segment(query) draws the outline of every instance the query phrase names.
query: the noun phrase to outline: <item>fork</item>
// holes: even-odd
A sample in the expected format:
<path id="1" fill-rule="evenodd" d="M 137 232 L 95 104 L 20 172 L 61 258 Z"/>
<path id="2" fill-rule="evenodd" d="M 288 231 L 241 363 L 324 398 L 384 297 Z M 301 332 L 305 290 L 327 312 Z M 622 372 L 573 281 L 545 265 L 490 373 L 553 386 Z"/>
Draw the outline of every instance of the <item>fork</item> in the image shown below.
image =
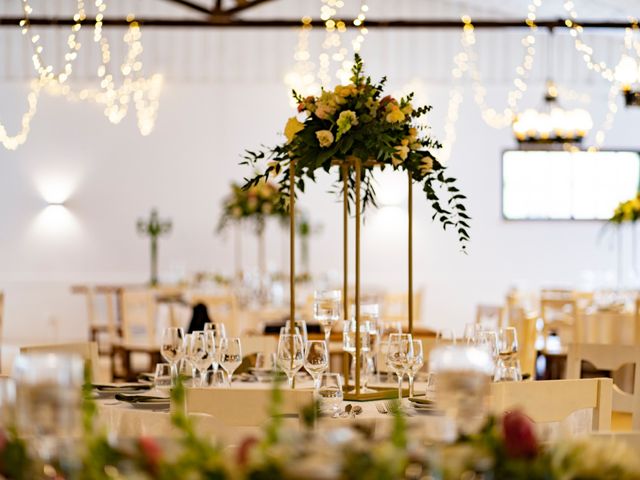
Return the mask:
<path id="1" fill-rule="evenodd" d="M 389 411 L 385 404 L 381 403 L 377 403 L 375 404 L 377 411 L 381 414 L 387 414 Z"/>

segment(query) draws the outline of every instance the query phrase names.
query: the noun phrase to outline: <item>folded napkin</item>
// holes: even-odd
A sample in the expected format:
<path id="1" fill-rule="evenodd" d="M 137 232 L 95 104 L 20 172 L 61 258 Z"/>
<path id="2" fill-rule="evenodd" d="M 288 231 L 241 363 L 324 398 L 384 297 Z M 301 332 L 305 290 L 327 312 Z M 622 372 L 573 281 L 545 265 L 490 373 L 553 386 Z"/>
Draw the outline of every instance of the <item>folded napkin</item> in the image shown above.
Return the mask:
<path id="1" fill-rule="evenodd" d="M 103 384 L 92 384 L 92 387 L 100 392 L 125 392 L 142 391 L 151 389 L 151 385 L 147 384 L 137 383 L 107 383 Z"/>
<path id="2" fill-rule="evenodd" d="M 131 394 L 119 393 L 115 396 L 116 400 L 132 403 L 168 403 L 170 400 L 170 398 L 166 396 L 148 395 L 141 395 Z"/>
<path id="3" fill-rule="evenodd" d="M 409 397 L 409 401 L 416 404 L 423 405 L 435 406 L 435 402 L 426 398 L 422 397 Z"/>

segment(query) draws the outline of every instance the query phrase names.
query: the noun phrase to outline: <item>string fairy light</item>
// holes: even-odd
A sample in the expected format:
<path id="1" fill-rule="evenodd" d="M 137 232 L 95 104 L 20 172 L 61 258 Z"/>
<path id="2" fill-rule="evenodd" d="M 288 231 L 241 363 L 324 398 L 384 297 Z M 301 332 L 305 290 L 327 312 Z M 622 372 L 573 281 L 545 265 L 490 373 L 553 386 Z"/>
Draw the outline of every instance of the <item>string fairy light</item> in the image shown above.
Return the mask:
<path id="1" fill-rule="evenodd" d="M 54 73 L 52 65 L 45 65 L 43 58 L 44 49 L 39 35 L 35 34 L 31 35 L 31 43 L 34 49 L 32 59 L 38 78 L 31 82 L 30 92 L 27 96 L 28 110 L 22 117 L 21 128 L 17 134 L 10 136 L 4 126 L 0 123 L 0 142 L 6 148 L 12 150 L 26 142 L 32 120 L 36 113 L 39 95 L 43 90 L 52 95 L 64 97 L 71 101 L 92 101 L 104 107 L 104 113 L 111 123 L 117 124 L 126 117 L 130 103 L 134 105 L 137 116 L 137 125 L 141 135 L 149 135 L 154 128 L 159 106 L 159 99 L 163 83 L 163 77 L 157 73 L 148 78 L 141 76 L 143 66 L 140 56 L 143 51 L 140 27 L 133 14 L 127 16 L 129 26 L 123 38 L 128 50 L 120 67 L 122 79 L 120 86 L 116 86 L 114 74 L 110 71 L 111 59 L 111 50 L 108 40 L 103 34 L 103 19 L 107 7 L 104 0 L 95 0 L 96 14 L 93 35 L 93 40 L 100 47 L 101 63 L 97 70 L 100 89 L 85 89 L 75 92 L 68 83 L 81 46 L 77 39 L 77 35 L 80 30 L 82 21 L 87 19 L 84 1 L 78 0 L 72 31 L 67 40 L 68 50 L 64 57 L 65 63 L 60 73 Z M 34 11 L 27 0 L 22 0 L 25 17 L 20 24 L 24 36 L 30 31 L 29 15 Z"/>
<path id="2" fill-rule="evenodd" d="M 502 112 L 498 112 L 493 108 L 489 107 L 486 101 L 487 88 L 483 86 L 477 64 L 477 55 L 473 47 L 476 42 L 475 31 L 470 15 L 462 15 L 463 29 L 462 43 L 464 52 L 458 59 L 457 65 L 454 76 L 463 72 L 467 72 L 471 78 L 475 101 L 481 110 L 482 119 L 490 126 L 494 128 L 504 128 L 511 125 L 515 118 L 520 100 L 527 89 L 527 80 L 532 69 L 536 51 L 535 46 L 535 33 L 538 27 L 535 22 L 538 8 L 542 5 L 542 0 L 533 0 L 528 6 L 527 17 L 525 21 L 529 28 L 529 33 L 523 37 L 522 42 L 524 53 L 522 61 L 515 69 L 516 76 L 513 82 L 514 88 L 507 93 L 507 106 Z"/>
<path id="3" fill-rule="evenodd" d="M 593 48 L 585 42 L 582 35 L 584 29 L 577 21 L 578 15 L 575 7 L 575 3 L 571 0 L 565 0 L 563 6 L 569 17 L 565 20 L 565 24 L 570 30 L 570 34 L 574 39 L 574 44 L 575 48 L 580 54 L 588 69 L 600 74 L 605 79 L 611 82 L 615 80 L 614 70 L 603 61 L 595 61 L 593 56 L 594 52 Z"/>

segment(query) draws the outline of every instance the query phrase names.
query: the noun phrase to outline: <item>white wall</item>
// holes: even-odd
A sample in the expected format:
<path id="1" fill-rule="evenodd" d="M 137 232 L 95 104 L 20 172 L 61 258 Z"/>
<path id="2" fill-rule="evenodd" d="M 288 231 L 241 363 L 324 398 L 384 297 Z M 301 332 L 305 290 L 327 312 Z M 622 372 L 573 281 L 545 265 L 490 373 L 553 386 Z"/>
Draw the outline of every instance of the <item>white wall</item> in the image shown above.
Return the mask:
<path id="1" fill-rule="evenodd" d="M 68 285 L 75 282 L 142 282 L 148 278 L 148 242 L 135 233 L 135 221 L 155 206 L 174 222 L 174 232 L 160 243 L 161 271 L 167 279 L 178 272 L 207 269 L 229 274 L 233 271 L 232 239 L 214 235 L 220 203 L 231 181 L 241 179 L 247 171 L 237 165 L 242 150 L 275 142 L 289 113 L 286 89 L 279 80 L 291 57 L 295 34 L 263 33 L 242 36 L 237 33 L 187 34 L 153 32 L 150 48 L 158 58 L 146 71 L 161 70 L 167 74 L 157 126 L 151 137 L 139 136 L 132 116 L 116 127 L 108 123 L 96 106 L 43 96 L 27 143 L 16 152 L 0 151 L 0 288 L 7 292 L 4 337 L 16 342 L 82 337 L 86 334 L 83 302 L 69 293 Z M 460 253 L 455 236 L 430 223 L 430 211 L 416 188 L 415 231 L 415 285 L 426 289 L 423 321 L 432 326 L 460 327 L 472 317 L 475 303 L 500 301 L 513 282 L 526 282 L 529 287 L 579 283 L 583 271 L 614 269 L 614 253 L 605 241 L 598 243 L 601 222 L 504 222 L 500 213 L 500 152 L 515 145 L 508 130 L 494 130 L 483 124 L 467 84 L 450 168 L 468 198 L 473 220 L 469 256 Z M 416 76 L 427 81 L 426 100 L 436 107 L 430 117 L 434 132 L 442 138 L 449 84 L 445 84 L 458 35 L 440 35 L 436 49 L 429 34 L 371 33 L 364 53 L 373 73 L 388 73 L 392 91 Z M 405 288 L 406 222 L 403 207 L 372 212 L 364 228 L 362 277 L 367 284 L 398 290 Z M 341 207 L 326 193 L 331 181 L 325 177 L 302 198 L 302 204 L 325 229 L 312 242 L 312 272 L 340 272 Z M 570 87 L 591 94 L 591 111 L 597 126 L 605 117 L 607 85 L 587 73 L 580 61 L 560 61 L 563 79 L 574 80 Z M 13 132 L 25 105 L 26 80 L 5 77 L 0 82 L 0 119 Z M 492 79 L 487 102 L 504 107 L 508 84 L 517 56 L 495 60 L 492 54 L 483 66 Z M 614 147 L 640 148 L 637 132 L 640 110 L 622 110 L 605 144 Z M 202 47 L 189 58 L 163 63 L 163 46 L 171 45 L 175 52 L 206 39 L 217 39 L 217 50 Z M 69 197 L 64 208 L 46 208 L 42 190 L 68 183 Z M 272 269 L 282 265 L 282 235 L 271 227 L 268 240 Z M 537 74 L 525 104 L 538 105 L 544 73 Z M 253 240 L 245 240 L 245 266 L 256 265 Z M 492 45 L 515 55 L 519 49 L 503 45 L 494 35 Z M 565 57 L 574 59 L 572 47 L 566 43 Z M 212 75 L 194 76 L 199 67 Z"/>

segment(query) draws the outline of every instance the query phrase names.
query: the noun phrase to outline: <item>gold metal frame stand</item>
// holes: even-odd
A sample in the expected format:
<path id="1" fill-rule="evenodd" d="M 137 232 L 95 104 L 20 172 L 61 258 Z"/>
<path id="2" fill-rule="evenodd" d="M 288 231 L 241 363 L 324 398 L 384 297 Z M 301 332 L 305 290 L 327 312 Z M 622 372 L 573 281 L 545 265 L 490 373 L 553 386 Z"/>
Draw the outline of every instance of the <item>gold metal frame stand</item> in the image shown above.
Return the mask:
<path id="1" fill-rule="evenodd" d="M 352 167 L 355 172 L 355 293 L 354 311 L 356 333 L 355 372 L 355 386 L 349 385 L 349 374 L 350 366 L 348 362 L 343 362 L 344 375 L 346 380 L 344 399 L 352 401 L 360 401 L 393 398 L 397 395 L 397 388 L 393 387 L 366 392 L 361 392 L 360 379 L 362 371 L 361 358 L 360 315 L 361 281 L 360 277 L 361 255 L 360 243 L 361 221 L 361 178 L 363 163 L 361 159 L 354 157 L 349 157 L 345 160 L 334 160 L 333 165 L 340 167 L 343 184 L 343 284 L 342 295 L 344 315 L 345 319 L 349 319 L 349 257 L 348 253 L 349 241 L 348 223 L 349 217 L 348 207 L 349 195 L 349 174 Z M 294 322 L 295 316 L 295 162 L 292 159 L 289 170 L 290 192 L 290 317 Z M 408 308 L 408 332 L 413 333 L 413 224 L 412 180 L 411 173 L 407 171 L 408 179 Z M 365 166 L 378 166 L 376 162 L 366 161 Z"/>

